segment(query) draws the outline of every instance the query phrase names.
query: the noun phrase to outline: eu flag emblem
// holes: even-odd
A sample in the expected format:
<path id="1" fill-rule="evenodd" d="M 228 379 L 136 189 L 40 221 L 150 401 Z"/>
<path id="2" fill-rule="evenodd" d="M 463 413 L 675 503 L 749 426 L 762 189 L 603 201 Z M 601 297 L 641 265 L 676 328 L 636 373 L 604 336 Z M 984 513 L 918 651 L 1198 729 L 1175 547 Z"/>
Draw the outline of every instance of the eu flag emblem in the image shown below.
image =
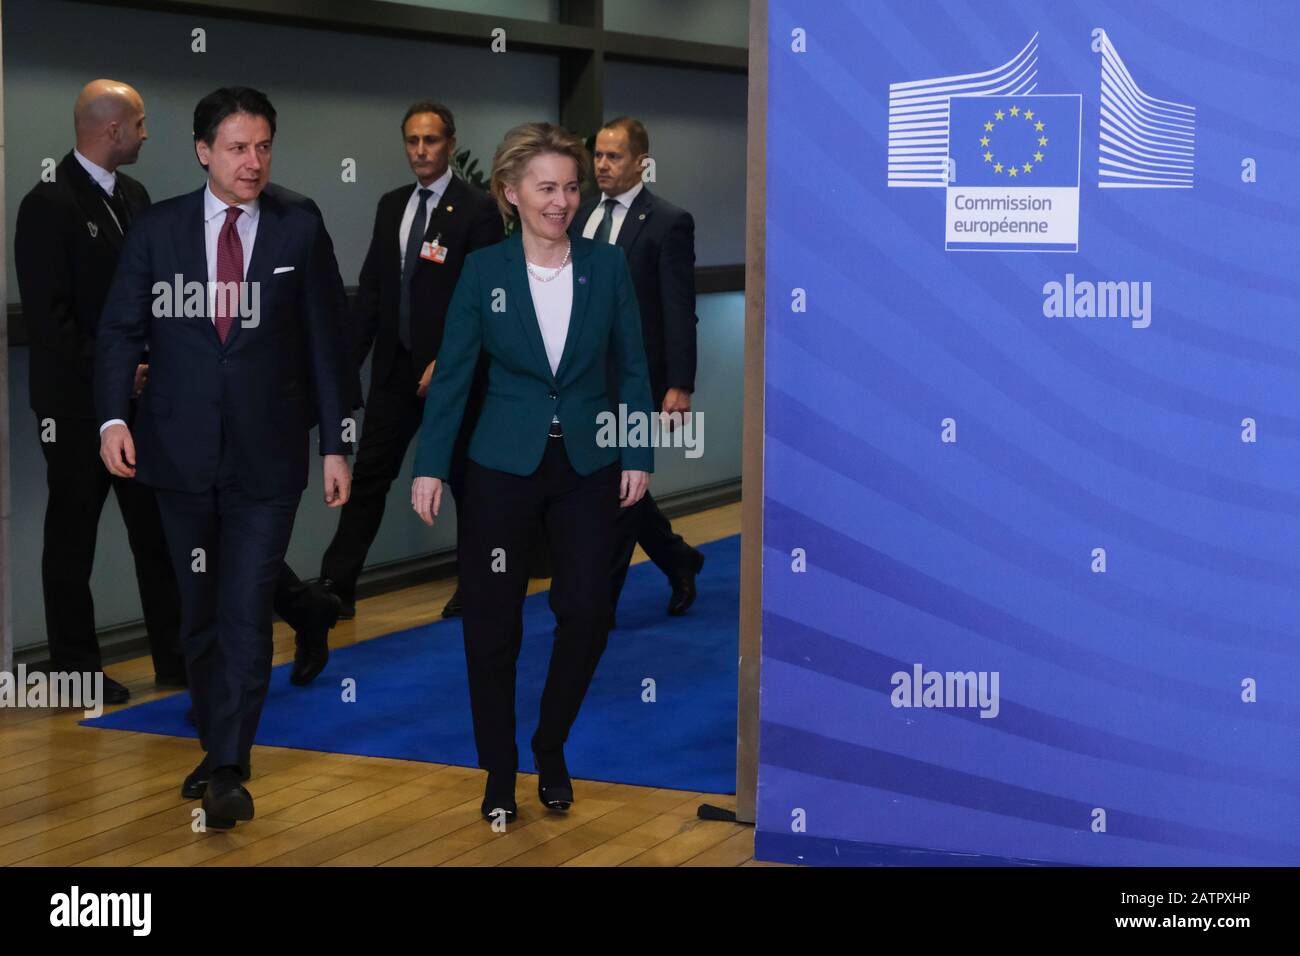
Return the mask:
<path id="1" fill-rule="evenodd" d="M 1077 252 L 1081 140 L 1081 96 L 1077 94 L 951 96 L 949 112 L 949 151 L 946 249 L 952 250 Z"/>

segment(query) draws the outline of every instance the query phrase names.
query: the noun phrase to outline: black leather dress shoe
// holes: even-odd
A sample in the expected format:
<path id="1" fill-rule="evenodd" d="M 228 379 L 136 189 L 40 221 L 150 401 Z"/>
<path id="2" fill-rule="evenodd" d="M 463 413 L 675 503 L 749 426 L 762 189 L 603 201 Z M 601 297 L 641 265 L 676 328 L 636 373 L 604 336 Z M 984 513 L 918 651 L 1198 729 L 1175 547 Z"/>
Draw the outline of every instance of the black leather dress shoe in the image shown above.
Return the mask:
<path id="1" fill-rule="evenodd" d="M 246 821 L 254 818 L 254 806 L 252 796 L 242 785 L 237 767 L 220 767 L 214 771 L 203 795 L 203 805 L 206 826 L 210 829 L 228 829 L 236 821 Z"/>
<path id="2" fill-rule="evenodd" d="M 103 703 L 113 705 L 126 703 L 131 698 L 128 688 L 104 674 L 103 679 Z"/>
<path id="3" fill-rule="evenodd" d="M 513 822 L 517 819 L 518 811 L 514 795 L 515 787 L 515 772 L 495 772 L 489 771 L 481 811 L 483 818 L 491 822 L 497 820 L 504 814 L 505 823 Z"/>
<path id="4" fill-rule="evenodd" d="M 703 567 L 704 561 L 703 553 L 694 549 L 685 569 L 670 577 L 672 593 L 666 612 L 672 616 L 682 615 L 694 602 L 697 594 L 696 590 L 695 579 Z"/>
<path id="5" fill-rule="evenodd" d="M 323 576 L 317 582 L 317 587 L 334 596 L 339 602 L 338 620 L 353 620 L 355 616 L 355 599 L 350 595 L 343 594 L 336 582 Z"/>
<path id="6" fill-rule="evenodd" d="M 574 800 L 572 785 L 562 750 L 547 752 L 533 751 L 535 766 L 539 775 L 538 793 L 540 801 L 549 809 L 563 812 L 569 810 Z"/>
<path id="7" fill-rule="evenodd" d="M 295 658 L 290 678 L 291 685 L 305 686 L 314 680 L 325 668 L 329 657 L 328 632 L 338 622 L 341 611 L 341 601 L 337 594 L 318 584 L 311 588 L 311 608 L 305 616 L 301 629 L 295 632 Z"/>
<path id="8" fill-rule="evenodd" d="M 441 616 L 443 619 L 458 617 L 463 615 L 460 590 L 457 588 L 442 609 Z"/>
<path id="9" fill-rule="evenodd" d="M 198 766 L 186 777 L 181 790 L 181 794 L 184 799 L 199 799 L 203 797 L 209 784 L 211 775 L 206 756 Z M 239 768 L 239 776 L 242 781 L 247 781 L 251 775 L 251 761 L 250 766 Z"/>

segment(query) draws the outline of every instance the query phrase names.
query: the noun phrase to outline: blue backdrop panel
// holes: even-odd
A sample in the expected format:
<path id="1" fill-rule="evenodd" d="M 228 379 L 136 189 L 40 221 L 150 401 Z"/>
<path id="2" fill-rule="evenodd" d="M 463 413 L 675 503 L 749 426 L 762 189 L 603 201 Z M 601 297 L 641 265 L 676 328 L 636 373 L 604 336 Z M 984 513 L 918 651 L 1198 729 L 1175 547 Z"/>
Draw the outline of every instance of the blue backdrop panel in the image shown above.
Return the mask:
<path id="1" fill-rule="evenodd" d="M 757 854 L 762 859 L 863 862 L 872 844 L 1061 863 L 1140 865 L 1300 864 L 1300 199 L 1295 159 L 1300 147 L 1300 6 L 1291 1 L 1088 0 L 772 2 L 769 7 L 764 615 Z"/>

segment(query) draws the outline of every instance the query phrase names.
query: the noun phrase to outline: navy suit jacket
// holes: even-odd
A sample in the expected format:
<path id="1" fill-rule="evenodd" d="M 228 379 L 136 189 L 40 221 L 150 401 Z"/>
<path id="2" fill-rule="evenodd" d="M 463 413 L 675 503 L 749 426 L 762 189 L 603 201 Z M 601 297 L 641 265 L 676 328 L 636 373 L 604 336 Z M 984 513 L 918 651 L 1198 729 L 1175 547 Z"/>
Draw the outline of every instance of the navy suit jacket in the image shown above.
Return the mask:
<path id="1" fill-rule="evenodd" d="M 259 199 L 259 223 L 245 282 L 258 284 L 259 308 L 254 318 L 236 320 L 224 344 L 207 314 L 207 294 L 200 296 L 202 316 L 174 316 L 174 283 L 207 282 L 202 189 L 154 205 L 134 223 L 127 236 L 99 324 L 95 360 L 95 399 L 99 421 L 127 417 L 136 362 L 144 345 L 149 346 L 149 381 L 139 401 L 133 431 L 140 482 L 161 489 L 200 492 L 214 487 L 223 453 L 230 457 L 242 489 L 255 498 L 299 492 L 307 485 L 311 421 L 320 421 L 320 454 L 348 454 L 342 431 L 351 407 L 346 339 L 335 297 L 337 278 L 322 220 L 303 207 L 286 204 L 267 192 Z"/>
<path id="2" fill-rule="evenodd" d="M 268 182 L 262 194 L 263 197 L 270 196 L 276 201 L 289 206 L 301 206 L 323 221 L 324 217 L 318 206 L 311 198 L 273 182 Z M 350 327 L 348 298 L 337 262 L 331 238 L 327 229 L 325 235 L 331 267 L 331 272 L 335 280 L 335 296 L 339 313 L 340 327 L 346 330 Z M 354 409 L 363 405 L 359 367 L 354 367 L 349 378 L 351 395 L 350 404 Z M 314 413 L 316 403 L 313 398 L 311 405 Z M 351 345 L 345 343 L 345 348 L 351 350 Z"/>
<path id="3" fill-rule="evenodd" d="M 692 214 L 655 195 L 644 185 L 627 211 L 614 244 L 625 252 L 638 301 L 654 408 L 659 410 L 669 387 L 694 392 L 697 356 L 694 227 Z M 591 213 L 603 197 L 598 191 L 583 202 L 570 227 L 570 235 L 580 237 Z"/>

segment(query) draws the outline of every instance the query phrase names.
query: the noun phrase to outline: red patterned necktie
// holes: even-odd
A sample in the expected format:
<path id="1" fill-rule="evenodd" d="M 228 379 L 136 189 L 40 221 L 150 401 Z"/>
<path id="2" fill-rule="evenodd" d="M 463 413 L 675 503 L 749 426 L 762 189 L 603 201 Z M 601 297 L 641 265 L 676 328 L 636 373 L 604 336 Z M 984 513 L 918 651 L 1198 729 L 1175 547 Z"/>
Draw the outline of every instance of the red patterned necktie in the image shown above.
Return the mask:
<path id="1" fill-rule="evenodd" d="M 223 345 L 234 322 L 240 300 L 237 291 L 233 296 L 229 290 L 238 290 L 243 280 L 243 250 L 239 234 L 236 228 L 236 221 L 242 210 L 238 205 L 226 208 L 226 220 L 220 231 L 217 244 L 217 259 L 216 280 L 218 284 L 214 314 L 215 328 Z"/>

